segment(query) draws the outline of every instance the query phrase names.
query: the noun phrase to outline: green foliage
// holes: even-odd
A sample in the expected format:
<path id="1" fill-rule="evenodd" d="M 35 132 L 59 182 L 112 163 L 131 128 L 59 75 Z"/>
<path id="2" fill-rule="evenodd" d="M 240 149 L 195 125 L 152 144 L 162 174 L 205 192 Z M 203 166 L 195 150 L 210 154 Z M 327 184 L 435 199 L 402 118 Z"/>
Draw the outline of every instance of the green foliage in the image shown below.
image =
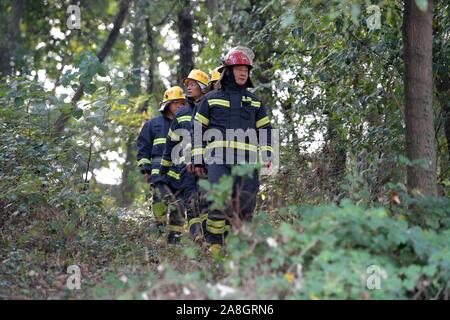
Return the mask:
<path id="1" fill-rule="evenodd" d="M 265 299 L 423 299 L 442 297 L 448 285 L 450 270 L 449 247 L 450 233 L 448 227 L 439 232 L 429 228 L 420 228 L 409 223 L 401 216 L 381 207 L 366 209 L 345 200 L 340 205 L 291 207 L 288 211 L 280 209 L 279 216 L 284 221 L 277 227 L 273 227 L 273 217 L 262 211 L 253 221 L 228 237 L 225 257 L 212 261 L 199 248 L 190 246 L 169 252 L 173 257 L 159 265 L 154 272 L 143 272 L 135 282 L 128 280 L 126 286 L 115 277 L 94 288 L 98 298 L 164 298 Z M 380 287 L 373 287 L 372 276 L 378 276 Z M 212 276 L 217 267 L 225 272 L 219 277 Z M 433 214 L 433 210 L 424 210 L 424 214 Z M 188 265 L 194 265 L 196 270 L 189 270 Z"/>
<path id="2" fill-rule="evenodd" d="M 65 272 L 59 263 L 91 263 L 93 255 L 98 257 L 97 267 L 109 259 L 110 255 L 116 256 L 122 245 L 117 242 L 124 239 L 116 230 L 117 218 L 115 213 L 105 211 L 104 198 L 102 193 L 89 190 L 86 175 L 88 161 L 91 156 L 92 133 L 93 119 L 92 114 L 95 104 L 81 116 L 77 123 L 84 132 L 75 139 L 55 139 L 52 128 L 53 122 L 58 114 L 66 108 L 63 97 L 55 97 L 51 91 L 46 91 L 39 83 L 18 78 L 0 86 L 0 122 L 1 147 L 0 158 L 1 175 L 0 192 L 0 204 L 2 211 L 0 218 L 1 237 L 0 241 L 2 249 L 0 255 L 3 262 L 0 273 L 2 288 L 9 288 L 13 291 L 20 287 L 36 286 L 35 281 L 52 282 L 59 291 L 64 288 L 65 283 L 60 281 Z M 31 297 L 41 297 L 49 294 L 48 284 L 39 290 L 21 292 Z M 73 117 L 79 116 L 79 108 L 72 112 Z M 43 271 L 48 263 L 50 272 Z M 28 273 L 32 274 L 33 280 L 24 275 Z M 1 297 L 7 293 L 2 289 Z"/>
<path id="3" fill-rule="evenodd" d="M 84 92 L 89 95 L 94 94 L 97 89 L 97 85 L 92 82 L 95 76 L 97 75 L 105 78 L 108 74 L 107 68 L 98 59 L 95 54 L 89 51 L 83 51 L 75 60 L 74 65 L 76 69 L 69 71 L 64 74 L 62 78 L 61 84 L 66 87 L 72 84 L 72 87 L 75 91 L 78 87 L 78 84 L 81 83 L 84 87 Z"/>
<path id="4" fill-rule="evenodd" d="M 402 285 L 404 266 L 418 262 L 411 255 L 409 246 L 413 247 L 415 238 L 411 239 L 406 222 L 390 218 L 384 209 L 373 209 L 365 210 L 347 203 L 343 204 L 342 208 L 326 206 L 297 208 L 295 214 L 301 215 L 301 222 L 291 224 L 283 223 L 271 238 L 257 238 L 254 234 L 242 235 L 229 241 L 229 253 L 231 261 L 239 262 L 239 275 L 245 288 L 246 283 L 255 283 L 256 287 L 250 288 L 257 292 L 258 297 L 271 298 L 357 298 L 407 298 L 407 291 L 415 289 Z M 382 280 L 383 286 L 381 290 L 369 291 L 366 287 L 367 267 L 374 264 L 386 270 L 388 277 Z M 413 274 L 421 275 L 421 269 Z"/>
<path id="5" fill-rule="evenodd" d="M 449 273 L 450 180 L 448 142 L 444 131 L 449 90 L 437 90 L 447 79 L 450 53 L 448 3 L 437 1 L 433 26 L 433 74 L 436 84 L 436 135 L 438 150 L 438 174 L 442 198 L 426 198 L 406 192 L 406 167 L 414 165 L 425 166 L 424 161 L 411 161 L 404 156 L 403 44 L 401 31 L 403 1 L 379 1 L 382 28 L 370 31 L 367 24 L 369 1 L 292 1 L 248 0 L 195 2 L 193 41 L 195 67 L 208 72 L 220 63 L 220 57 L 233 45 L 252 46 L 257 56 L 251 74 L 255 93 L 262 99 L 281 138 L 280 173 L 273 177 L 261 177 L 260 210 L 254 221 L 231 233 L 224 251 L 214 257 L 184 237 L 180 246 L 167 247 L 161 237 L 161 230 L 150 226 L 147 197 L 149 191 L 136 168 L 133 146 L 142 121 L 158 113 L 158 104 L 167 85 L 177 85 L 178 54 L 166 37 L 177 31 L 175 20 L 183 6 L 178 3 L 135 0 L 112 51 L 101 64 L 97 56 L 118 10 L 119 1 L 81 1 L 82 30 L 66 30 L 67 13 L 61 1 L 49 0 L 43 3 L 27 0 L 14 49 L 14 68 L 10 76 L 0 79 L 0 210 L 0 298 L 7 298 L 222 299 L 235 298 L 258 299 L 424 299 L 445 297 L 448 291 Z M 201 181 L 214 210 L 229 207 L 234 176 L 246 177 L 261 166 L 237 166 L 216 185 Z M 115 165 L 124 173 L 122 185 L 108 187 L 95 181 L 94 170 Z M 83 273 L 82 291 L 70 291 L 65 287 L 67 265 L 78 264 Z M 370 266 L 378 266 L 381 289 L 372 291 L 367 287 Z M 54 123 L 62 113 L 70 119 L 61 135 L 55 136 Z M 0 21 L 7 21 L 11 15 L 12 0 L 0 3 Z M 82 84 L 85 92 L 76 106 L 70 99 Z M 116 206 L 127 195 L 135 203 L 122 209 Z M 169 75 L 162 80 L 159 71 L 161 61 L 168 66 Z M 151 92 L 144 92 L 150 70 L 153 74 Z M 165 212 L 164 204 L 152 206 L 153 214 Z M 427 10 L 427 1 L 414 1 L 421 11 Z M 5 41 L 6 26 L 0 26 L 0 42 Z M 111 160 L 106 154 L 116 154 L 125 161 Z M 151 34 L 145 30 L 147 17 Z"/>
<path id="6" fill-rule="evenodd" d="M 233 177 L 225 175 L 220 178 L 219 183 L 213 184 L 206 180 L 200 180 L 199 183 L 200 188 L 205 189 L 203 190 L 208 190 L 207 198 L 211 203 L 210 208 L 212 209 L 223 210 L 226 206 L 230 198 L 232 193 L 233 183 Z"/>
<path id="7" fill-rule="evenodd" d="M 426 228 L 430 228 L 437 231 L 442 230 L 447 230 L 450 226 L 450 199 L 442 197 L 443 198 L 425 198 L 421 196 L 413 197 L 404 192 L 404 188 L 392 187 L 393 193 L 397 192 L 400 196 L 401 204 L 393 207 L 392 211 L 399 216 L 404 216 L 415 225 L 416 225 Z"/>

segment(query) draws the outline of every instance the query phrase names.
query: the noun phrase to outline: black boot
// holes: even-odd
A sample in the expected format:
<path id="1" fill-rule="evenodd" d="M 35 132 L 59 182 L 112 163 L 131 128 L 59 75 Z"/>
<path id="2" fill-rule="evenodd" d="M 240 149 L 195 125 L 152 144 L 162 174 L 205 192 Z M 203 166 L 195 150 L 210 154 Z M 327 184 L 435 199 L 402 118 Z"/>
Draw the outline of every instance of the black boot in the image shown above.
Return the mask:
<path id="1" fill-rule="evenodd" d="M 204 237 L 202 227 L 199 223 L 194 223 L 196 224 L 191 225 L 189 232 L 190 232 L 190 235 L 193 241 L 198 242 L 200 242 L 204 240 Z"/>
<path id="2" fill-rule="evenodd" d="M 167 239 L 167 243 L 170 244 L 175 244 L 180 242 L 181 237 L 181 233 L 176 232 L 172 231 L 171 230 L 168 234 Z"/>

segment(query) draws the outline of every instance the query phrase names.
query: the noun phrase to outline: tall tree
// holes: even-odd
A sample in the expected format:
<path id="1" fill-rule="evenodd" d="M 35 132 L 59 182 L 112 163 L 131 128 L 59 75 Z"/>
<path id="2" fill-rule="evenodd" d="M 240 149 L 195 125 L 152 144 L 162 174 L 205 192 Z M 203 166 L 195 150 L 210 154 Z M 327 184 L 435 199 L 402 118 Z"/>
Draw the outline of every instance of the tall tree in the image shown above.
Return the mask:
<path id="1" fill-rule="evenodd" d="M 174 0 L 164 17 L 156 23 L 152 23 L 150 17 L 147 16 L 145 19 L 146 41 L 146 45 L 148 53 L 147 70 L 148 72 L 146 84 L 146 92 L 150 95 L 154 93 L 155 87 L 155 76 L 157 64 L 157 52 L 159 49 L 156 35 L 155 28 L 159 28 L 164 25 L 171 16 L 177 4 L 177 0 Z M 141 112 L 147 112 L 150 101 L 150 97 L 143 105 Z"/>
<path id="2" fill-rule="evenodd" d="M 193 69 L 194 65 L 193 55 L 192 51 L 193 39 L 193 23 L 192 6 L 190 0 L 183 0 L 178 13 L 177 20 L 177 24 L 180 43 L 180 57 L 178 67 L 178 83 L 181 83 L 182 79 L 187 76 L 189 72 Z"/>
<path id="3" fill-rule="evenodd" d="M 416 190 L 427 196 L 437 196 L 436 171 L 436 146 L 434 124 L 433 99 L 432 56 L 432 43 L 433 39 L 432 26 L 434 5 L 432 0 L 428 1 L 426 8 L 419 8 L 416 0 L 405 0 L 403 27 L 405 68 L 405 110 L 406 132 L 406 148 L 407 156 L 411 161 L 426 160 L 426 166 L 416 164 L 408 166 L 407 173 L 407 184 L 409 191 Z"/>
<path id="4" fill-rule="evenodd" d="M 154 70 L 156 63 L 156 57 L 154 35 L 151 24 L 150 25 L 150 20 L 148 17 L 145 19 L 146 37 L 146 43 L 148 51 L 148 62 L 147 67 L 148 73 L 146 85 L 146 92 L 149 94 L 153 93 L 154 85 Z M 147 108 L 147 100 L 145 107 Z"/>
<path id="5" fill-rule="evenodd" d="M 119 199 L 118 204 L 123 207 L 131 205 L 133 198 L 133 185 L 130 179 L 130 173 L 134 170 L 133 153 L 135 145 L 136 135 L 135 130 L 128 130 L 125 142 L 125 161 L 123 165 L 121 187 L 121 196 Z M 132 66 L 132 81 L 138 92 L 141 92 L 141 78 L 142 74 L 141 70 L 142 64 L 143 35 L 142 24 L 136 11 L 135 13 L 132 34 L 133 49 L 131 58 Z M 139 106 L 136 102 L 136 109 L 132 112 L 138 112 Z"/>
<path id="6" fill-rule="evenodd" d="M 0 45 L 0 78 L 2 78 L 9 74 L 11 70 L 11 66 L 10 62 L 15 49 L 16 41 L 17 36 L 19 31 L 19 26 L 20 20 L 24 10 L 25 4 L 25 0 L 14 0 L 12 4 L 12 13 L 7 23 L 7 28 L 5 37 Z"/>

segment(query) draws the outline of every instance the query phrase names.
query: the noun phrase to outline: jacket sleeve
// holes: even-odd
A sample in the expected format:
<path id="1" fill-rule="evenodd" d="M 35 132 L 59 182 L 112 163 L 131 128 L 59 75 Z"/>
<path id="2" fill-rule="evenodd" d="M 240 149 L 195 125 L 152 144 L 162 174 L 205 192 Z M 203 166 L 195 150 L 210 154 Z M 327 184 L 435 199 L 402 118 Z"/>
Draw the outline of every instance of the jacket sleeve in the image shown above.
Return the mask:
<path id="1" fill-rule="evenodd" d="M 169 170 L 169 168 L 173 165 L 172 158 L 172 151 L 174 147 L 178 144 L 181 139 L 181 137 L 174 132 L 179 128 L 180 128 L 179 122 L 177 121 L 178 117 L 175 117 L 171 123 L 166 140 L 165 148 L 163 154 L 160 169 L 160 174 L 166 174 Z"/>
<path id="2" fill-rule="evenodd" d="M 273 152 L 272 139 L 272 126 L 269 118 L 267 114 L 265 106 L 262 103 L 254 101 L 256 102 L 252 102 L 257 109 L 256 118 L 256 126 L 257 132 L 258 142 L 262 157 L 262 161 L 266 163 L 266 162 L 271 161 Z"/>
<path id="3" fill-rule="evenodd" d="M 206 141 L 203 141 L 203 131 L 207 129 L 209 125 L 210 117 L 210 110 L 209 103 L 207 98 L 203 98 L 199 103 L 197 107 L 197 111 L 195 114 L 193 121 L 192 144 L 192 150 L 193 164 L 200 166 L 204 165 L 204 160 L 203 158 L 206 146 Z"/>
<path id="4" fill-rule="evenodd" d="M 137 142 L 137 153 L 138 167 L 140 168 L 140 172 L 143 174 L 147 173 L 151 173 L 151 159 L 153 143 L 154 138 L 152 133 L 151 126 L 149 121 L 147 121 L 142 128 L 138 137 Z"/>

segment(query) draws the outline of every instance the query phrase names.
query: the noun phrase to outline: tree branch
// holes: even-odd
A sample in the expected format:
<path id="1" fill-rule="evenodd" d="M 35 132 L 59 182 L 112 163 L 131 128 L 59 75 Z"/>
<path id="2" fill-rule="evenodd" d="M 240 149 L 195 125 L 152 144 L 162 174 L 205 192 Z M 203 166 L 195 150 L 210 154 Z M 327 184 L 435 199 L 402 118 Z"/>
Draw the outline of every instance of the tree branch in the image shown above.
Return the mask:
<path id="1" fill-rule="evenodd" d="M 102 63 L 106 57 L 110 52 L 116 41 L 119 35 L 119 31 L 128 13 L 131 0 L 123 0 L 120 5 L 120 10 L 114 21 L 114 26 L 109 35 L 101 50 L 97 55 L 98 59 Z M 55 131 L 58 136 L 63 130 L 70 117 L 70 111 L 69 114 L 61 114 L 58 118 L 55 123 Z M 73 97 L 71 101 L 72 106 L 72 110 L 74 110 L 78 101 L 80 100 L 84 93 L 84 85 L 81 83 L 78 89 Z"/>

